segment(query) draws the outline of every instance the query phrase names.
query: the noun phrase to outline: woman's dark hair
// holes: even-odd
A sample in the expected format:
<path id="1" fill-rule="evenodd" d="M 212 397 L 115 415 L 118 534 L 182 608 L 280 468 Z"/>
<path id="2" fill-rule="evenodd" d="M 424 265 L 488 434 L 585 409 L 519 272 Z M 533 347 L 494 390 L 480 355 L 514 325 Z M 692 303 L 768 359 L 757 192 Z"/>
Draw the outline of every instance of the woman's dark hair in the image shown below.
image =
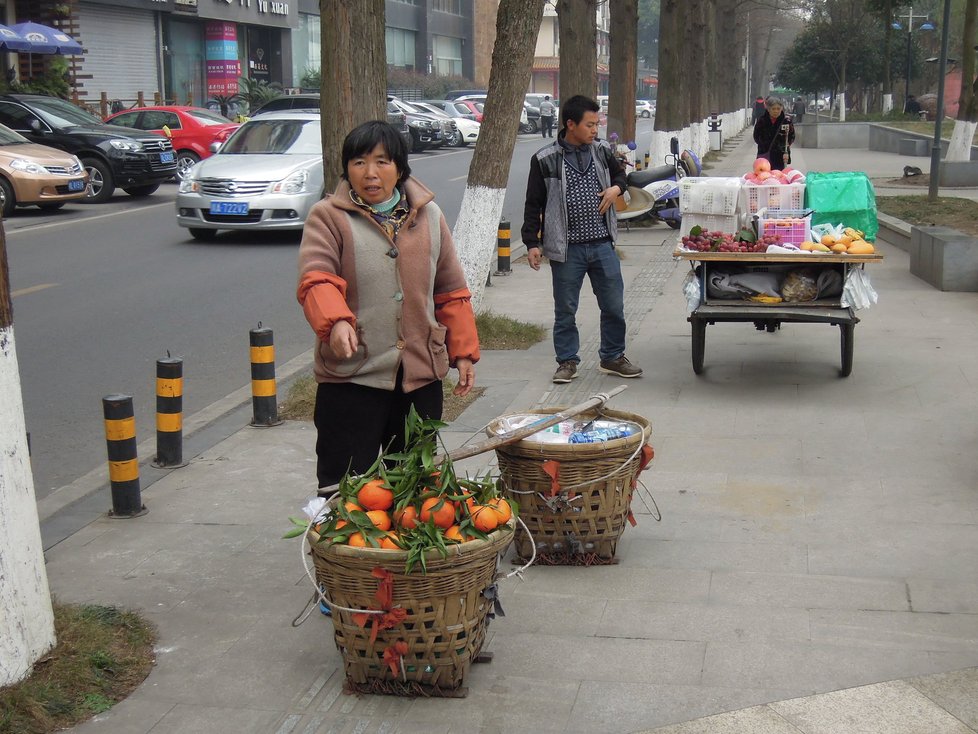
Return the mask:
<path id="1" fill-rule="evenodd" d="M 560 106 L 560 118 L 562 127 L 566 128 L 568 121 L 573 121 L 578 125 L 586 112 L 600 112 L 600 106 L 597 101 L 583 95 L 574 95 Z"/>
<path id="2" fill-rule="evenodd" d="M 385 121 L 374 120 L 363 123 L 352 130 L 344 140 L 342 148 L 342 170 L 341 177 L 346 180 L 349 161 L 370 153 L 379 144 L 383 146 L 387 154 L 395 164 L 399 173 L 398 184 L 400 184 L 410 176 L 411 170 L 408 161 L 408 150 L 403 138 L 398 130 Z"/>

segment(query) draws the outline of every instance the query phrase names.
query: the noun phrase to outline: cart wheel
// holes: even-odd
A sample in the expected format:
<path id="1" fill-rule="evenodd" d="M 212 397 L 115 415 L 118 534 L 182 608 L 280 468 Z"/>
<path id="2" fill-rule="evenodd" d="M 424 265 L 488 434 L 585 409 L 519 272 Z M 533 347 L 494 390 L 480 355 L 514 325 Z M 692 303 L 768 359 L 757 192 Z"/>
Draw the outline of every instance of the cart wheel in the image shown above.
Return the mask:
<path id="1" fill-rule="evenodd" d="M 698 375 L 702 374 L 704 362 L 706 322 L 703 319 L 695 318 L 690 319 L 692 338 L 692 364 L 694 373 Z"/>
<path id="2" fill-rule="evenodd" d="M 854 343 L 854 324 L 840 324 L 841 338 L 841 363 L 840 376 L 845 377 L 849 376 L 852 370 Z"/>

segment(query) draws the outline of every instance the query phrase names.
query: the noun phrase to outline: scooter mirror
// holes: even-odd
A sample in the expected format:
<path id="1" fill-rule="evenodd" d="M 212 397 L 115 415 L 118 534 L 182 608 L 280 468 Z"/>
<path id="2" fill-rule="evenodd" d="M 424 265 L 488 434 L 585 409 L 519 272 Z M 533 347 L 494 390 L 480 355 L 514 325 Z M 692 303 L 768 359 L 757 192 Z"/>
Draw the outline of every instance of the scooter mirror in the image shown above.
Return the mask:
<path id="1" fill-rule="evenodd" d="M 679 155 L 679 141 L 677 137 L 672 137 L 670 143 L 670 150 L 673 155 Z"/>

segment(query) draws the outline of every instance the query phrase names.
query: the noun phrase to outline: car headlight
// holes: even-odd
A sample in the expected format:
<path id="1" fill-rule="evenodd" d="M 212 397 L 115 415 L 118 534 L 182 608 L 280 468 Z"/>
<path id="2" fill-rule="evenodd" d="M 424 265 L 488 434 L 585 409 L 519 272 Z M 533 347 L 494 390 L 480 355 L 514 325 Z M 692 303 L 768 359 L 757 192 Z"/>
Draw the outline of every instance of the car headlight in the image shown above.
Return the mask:
<path id="1" fill-rule="evenodd" d="M 137 152 L 143 149 L 142 144 L 137 141 L 126 139 L 113 139 L 108 142 L 114 149 Z"/>
<path id="2" fill-rule="evenodd" d="M 306 189 L 306 183 L 308 179 L 308 173 L 305 169 L 293 173 L 281 181 L 275 184 L 272 188 L 272 193 L 293 194 L 303 193 Z"/>
<path id="3" fill-rule="evenodd" d="M 188 178 L 180 181 L 178 191 L 180 193 L 195 193 L 199 191 L 199 184 L 197 180 Z"/>
<path id="4" fill-rule="evenodd" d="M 47 173 L 47 169 L 36 163 L 27 159 L 14 159 L 9 163 L 10 167 L 16 170 L 32 174 L 43 174 Z"/>

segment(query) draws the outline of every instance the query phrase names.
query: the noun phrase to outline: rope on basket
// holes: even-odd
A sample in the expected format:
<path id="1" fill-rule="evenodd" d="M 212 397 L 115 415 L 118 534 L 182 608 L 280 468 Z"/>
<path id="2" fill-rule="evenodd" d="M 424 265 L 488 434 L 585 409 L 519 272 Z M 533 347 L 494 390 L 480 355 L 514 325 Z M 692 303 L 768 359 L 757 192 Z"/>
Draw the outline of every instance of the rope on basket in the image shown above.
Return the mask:
<path id="1" fill-rule="evenodd" d="M 648 504 L 640 492 L 636 490 L 634 494 L 639 497 L 655 521 L 660 523 L 662 518 L 660 509 L 658 508 L 657 503 L 652 494 L 640 478 L 637 482 L 649 497 L 653 504 L 654 510 Z"/>

